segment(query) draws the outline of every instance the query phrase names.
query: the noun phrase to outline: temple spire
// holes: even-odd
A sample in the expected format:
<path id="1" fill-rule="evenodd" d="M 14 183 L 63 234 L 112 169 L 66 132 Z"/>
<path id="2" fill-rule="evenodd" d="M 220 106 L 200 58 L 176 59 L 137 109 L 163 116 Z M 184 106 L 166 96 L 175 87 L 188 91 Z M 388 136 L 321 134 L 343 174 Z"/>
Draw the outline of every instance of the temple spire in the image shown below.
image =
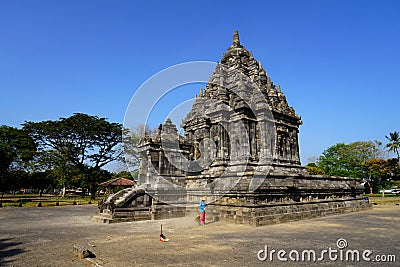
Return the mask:
<path id="1" fill-rule="evenodd" d="M 239 37 L 238 30 L 234 30 L 233 42 L 231 43 L 235 46 L 240 46 L 240 41 Z"/>

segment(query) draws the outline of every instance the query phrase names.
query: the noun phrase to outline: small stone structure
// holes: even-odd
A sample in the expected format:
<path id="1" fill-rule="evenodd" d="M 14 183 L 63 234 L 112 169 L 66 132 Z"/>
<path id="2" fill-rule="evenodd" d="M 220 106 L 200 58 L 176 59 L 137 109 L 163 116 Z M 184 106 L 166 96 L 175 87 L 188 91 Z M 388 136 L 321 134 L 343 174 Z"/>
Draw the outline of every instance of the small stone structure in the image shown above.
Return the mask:
<path id="1" fill-rule="evenodd" d="M 235 31 L 232 44 L 224 54 L 204 89 L 201 88 L 190 111 L 181 125 L 184 130 L 184 136 L 180 136 L 175 126 L 169 118 L 157 130 L 154 136 L 146 136 L 138 144 L 141 163 L 138 183 L 140 187 L 131 188 L 110 197 L 105 208 L 101 213 L 109 215 L 108 221 L 118 220 L 154 219 L 181 216 L 194 209 L 201 196 L 208 196 L 207 218 L 257 226 L 360 210 L 372 207 L 363 198 L 363 188 L 357 179 L 325 176 L 309 175 L 300 163 L 298 137 L 299 127 L 302 123 L 301 119 L 287 101 L 280 87 L 273 83 L 260 63 L 256 61 L 251 53 L 241 45 L 237 31 Z M 147 215 L 140 215 L 144 210 Z"/>

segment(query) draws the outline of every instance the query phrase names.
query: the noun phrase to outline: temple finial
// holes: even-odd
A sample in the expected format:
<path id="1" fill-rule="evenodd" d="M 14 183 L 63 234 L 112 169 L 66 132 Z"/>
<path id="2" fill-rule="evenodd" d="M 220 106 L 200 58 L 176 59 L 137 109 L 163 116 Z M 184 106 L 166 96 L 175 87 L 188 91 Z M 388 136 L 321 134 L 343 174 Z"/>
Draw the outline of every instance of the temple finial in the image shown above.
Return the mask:
<path id="1" fill-rule="evenodd" d="M 232 44 L 237 46 L 240 45 L 240 41 L 239 37 L 238 30 L 234 30 L 234 33 L 233 40 Z"/>
<path id="2" fill-rule="evenodd" d="M 200 91 L 199 96 L 201 97 L 205 96 L 203 94 L 203 91 L 201 87 L 200 86 Z"/>

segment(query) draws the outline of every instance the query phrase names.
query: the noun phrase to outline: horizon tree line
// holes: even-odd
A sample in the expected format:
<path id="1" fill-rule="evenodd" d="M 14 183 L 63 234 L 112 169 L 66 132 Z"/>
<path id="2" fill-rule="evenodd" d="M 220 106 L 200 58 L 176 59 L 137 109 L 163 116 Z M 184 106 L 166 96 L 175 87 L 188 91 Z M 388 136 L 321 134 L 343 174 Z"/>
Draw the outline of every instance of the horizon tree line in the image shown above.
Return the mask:
<path id="1" fill-rule="evenodd" d="M 111 123 L 107 119 L 80 113 L 74 113 L 71 117 L 37 122 L 25 122 L 20 129 L 4 125 L 0 127 L 0 192 L 30 187 L 42 190 L 46 188 L 62 188 L 75 187 L 80 187 L 90 192 L 92 197 L 95 197 L 98 183 L 110 179 L 112 174 L 103 168 L 108 164 L 115 161 L 121 161 L 122 145 L 122 135 L 127 132 L 120 123 Z"/>

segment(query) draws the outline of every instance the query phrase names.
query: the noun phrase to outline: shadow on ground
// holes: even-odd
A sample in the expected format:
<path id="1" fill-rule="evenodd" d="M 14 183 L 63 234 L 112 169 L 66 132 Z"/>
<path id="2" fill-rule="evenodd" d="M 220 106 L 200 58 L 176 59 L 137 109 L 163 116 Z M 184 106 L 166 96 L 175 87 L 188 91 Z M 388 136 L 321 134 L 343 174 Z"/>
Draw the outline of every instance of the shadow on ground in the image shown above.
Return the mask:
<path id="1" fill-rule="evenodd" d="M 25 250 L 19 247 L 22 245 L 22 242 L 14 242 L 13 239 L 7 238 L 3 238 L 1 239 L 0 240 L 0 266 L 3 266 L 11 264 L 12 260 L 9 258 L 20 254 L 25 252 Z"/>

